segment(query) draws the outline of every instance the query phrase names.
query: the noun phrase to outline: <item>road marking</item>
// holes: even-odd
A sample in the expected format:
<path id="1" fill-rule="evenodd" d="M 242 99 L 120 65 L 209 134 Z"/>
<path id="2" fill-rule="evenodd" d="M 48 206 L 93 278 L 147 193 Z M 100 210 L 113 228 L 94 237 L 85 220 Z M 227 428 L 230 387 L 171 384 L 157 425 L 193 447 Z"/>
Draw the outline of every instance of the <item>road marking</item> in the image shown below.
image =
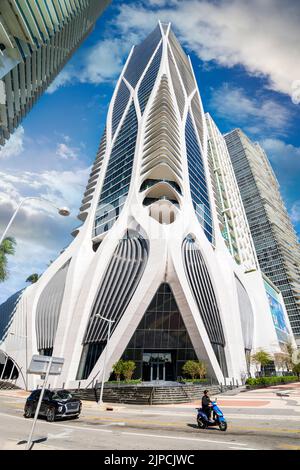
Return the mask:
<path id="1" fill-rule="evenodd" d="M 91 427 L 83 426 L 78 426 L 66 425 L 63 423 L 61 424 L 52 422 L 50 425 L 52 426 L 50 427 L 62 427 L 76 430 L 85 429 L 89 431 L 104 432 L 108 433 L 112 433 L 113 431 L 114 430 L 109 430 Z M 5 416 L 7 417 L 16 419 L 21 420 L 24 422 L 25 418 L 23 417 L 16 416 L 0 412 L 0 416 Z M 40 424 L 44 423 L 45 424 L 46 423 L 42 421 L 39 421 Z"/>
<path id="2" fill-rule="evenodd" d="M 207 442 L 215 444 L 223 444 L 228 445 L 231 443 L 227 441 L 222 441 L 209 439 L 205 439 L 184 437 L 176 436 L 171 436 L 152 434 L 139 433 L 129 432 L 124 432 L 124 431 L 119 434 L 127 435 L 131 435 L 147 437 L 161 438 L 170 439 L 191 441 L 200 442 Z M 100 429 L 92 427 L 84 426 L 74 426 L 55 423 L 51 423 L 51 427 L 55 426 L 59 426 L 65 428 L 75 430 L 85 430 L 95 432 L 104 432 L 113 433 L 113 430 L 108 430 Z M 64 431 L 57 435 L 51 436 L 52 439 L 61 438 L 66 431 Z M 0 413 L 0 415 L 5 416 L 12 417 L 18 419 L 24 419 L 24 418 L 8 415 L 10 414 Z M 234 442 L 234 445 L 242 447 L 247 446 L 247 444 L 239 443 Z"/>
<path id="3" fill-rule="evenodd" d="M 104 432 L 109 433 L 113 433 L 113 430 L 110 430 L 91 427 L 85 426 L 76 426 L 66 425 L 62 424 L 62 427 L 63 426 L 71 429 L 78 430 L 83 429 L 89 431 Z M 57 424 L 51 423 L 51 425 L 61 426 L 60 424 Z"/>
<path id="4" fill-rule="evenodd" d="M 201 442 L 208 442 L 216 444 L 224 444 L 229 445 L 232 443 L 228 441 L 223 441 L 207 439 L 193 438 L 177 436 L 170 436 L 155 434 L 138 433 L 130 432 L 121 432 L 121 434 L 126 435 L 134 435 L 138 436 L 162 438 L 168 439 L 183 440 Z M 247 446 L 247 444 L 241 443 L 235 443 L 237 442 L 233 443 L 237 446 L 243 446 L 241 447 Z"/>
<path id="5" fill-rule="evenodd" d="M 226 418 L 235 419 L 247 419 L 274 420 L 279 420 L 284 421 L 282 420 L 295 421 L 300 422 L 300 414 L 299 416 L 279 415 L 254 415 L 240 414 L 242 415 L 236 414 L 226 414 Z"/>
<path id="6" fill-rule="evenodd" d="M 272 434 L 284 433 L 287 434 L 300 434 L 300 429 L 284 429 L 276 428 L 278 429 L 270 428 L 256 427 L 238 426 L 230 424 L 229 426 L 229 430 L 242 430 L 247 431 L 266 432 Z M 153 422 L 153 421 L 132 420 L 128 419 L 130 420 L 125 420 L 125 424 L 143 424 L 164 426 L 168 427 L 181 426 L 186 423 L 181 422 L 171 423 L 160 422 L 158 421 Z M 62 424 L 55 423 L 51 423 L 52 426 L 62 426 L 67 427 L 71 429 L 83 429 L 99 431 L 106 432 L 113 432 L 113 431 L 96 428 L 89 428 L 85 426 L 73 426 Z M 94 420 L 103 421 L 111 421 L 111 425 L 115 425 L 112 418 L 109 417 L 101 418 L 94 417 Z M 25 417 L 16 416 L 5 413 L 0 413 L 0 415 L 22 420 L 23 422 Z M 90 418 L 86 417 L 86 419 L 92 419 Z"/>
<path id="7" fill-rule="evenodd" d="M 270 433 L 300 433 L 300 429 L 286 429 L 276 428 L 278 429 L 261 427 L 239 426 L 229 423 L 230 430 L 234 430 L 241 429 L 239 430 L 258 431 L 262 431 Z M 185 425 L 187 423 L 181 422 L 165 422 L 161 421 L 141 420 L 128 418 L 128 419 L 124 418 L 125 424 L 134 425 L 134 424 L 143 425 L 151 425 L 169 427 L 177 427 Z M 103 417 L 91 416 L 86 418 L 94 421 L 105 422 L 110 421 L 112 426 L 115 424 L 114 421 L 117 418 L 109 417 Z M 286 420 L 286 417 L 281 418 Z"/>
<path id="8" fill-rule="evenodd" d="M 236 450 L 259 450 L 257 449 L 251 448 L 245 447 L 247 448 L 242 448 L 242 449 L 239 447 L 234 447 L 230 446 L 229 449 Z"/>
<path id="9" fill-rule="evenodd" d="M 124 422 L 117 422 L 115 423 L 109 423 L 101 425 L 102 427 L 109 426 L 113 426 L 111 425 L 118 426 L 126 426 L 126 423 Z"/>
<path id="10" fill-rule="evenodd" d="M 7 413 L 4 413 L 0 412 L 0 416 L 4 416 L 17 419 L 20 419 L 24 421 L 24 417 L 12 415 Z"/>
<path id="11" fill-rule="evenodd" d="M 48 439 L 64 439 L 71 436 L 73 432 L 74 431 L 70 429 L 66 429 L 62 432 L 57 434 L 54 434 L 48 433 L 47 436 Z"/>
<path id="12" fill-rule="evenodd" d="M 278 446 L 280 447 L 279 448 L 287 449 L 292 450 L 300 450 L 300 446 L 293 445 L 287 444 L 282 444 Z"/>
<path id="13" fill-rule="evenodd" d="M 264 415 L 242 414 L 229 414 L 225 413 L 225 417 L 231 419 L 243 419 L 274 420 L 283 420 L 287 419 L 290 421 L 295 421 L 300 422 L 300 416 L 280 415 Z M 151 415 L 164 416 L 164 415 L 169 416 L 170 412 L 161 411 L 163 412 L 148 410 L 150 411 L 138 410 L 130 410 L 130 413 L 135 414 Z M 186 417 L 191 418 L 196 416 L 196 412 L 195 414 L 183 412 L 177 412 L 177 417 Z M 85 417 L 88 419 L 99 419 L 99 417 L 86 415 Z M 294 411 L 299 413 L 299 410 L 294 409 Z M 128 411 L 124 411 L 124 413 L 128 413 Z M 290 408 L 288 411 L 290 412 Z"/>
<path id="14" fill-rule="evenodd" d="M 140 420 L 128 418 L 124 418 L 125 423 L 138 424 L 159 425 L 170 427 L 179 426 L 181 426 L 186 423 L 180 422 L 164 422 L 158 421 L 144 420 Z M 115 425 L 117 423 L 116 418 L 110 417 L 87 416 L 83 417 L 88 420 L 98 421 L 103 422 L 107 422 L 107 421 L 111 422 L 112 425 Z"/>
<path id="15" fill-rule="evenodd" d="M 171 436 L 152 434 L 139 433 L 129 432 L 124 432 L 124 431 L 119 434 L 129 435 L 133 435 L 149 437 L 159 437 L 169 439 L 175 439 L 192 441 L 207 442 L 219 444 L 225 444 L 227 445 L 231 443 L 227 441 L 223 441 L 207 439 L 194 438 L 175 436 Z M 113 430 L 106 430 L 92 427 L 84 426 L 75 426 L 55 423 L 51 423 L 51 427 L 56 426 L 63 426 L 63 428 L 78 430 L 82 429 L 83 430 L 101 432 L 106 432 L 113 433 Z M 5 416 L 11 417 L 23 420 L 25 418 L 18 417 L 3 413 L 0 413 L 0 415 Z M 238 443 L 235 442 L 234 445 L 243 447 L 248 444 Z M 65 431 L 64 431 L 59 434 L 60 438 Z"/>
<path id="16" fill-rule="evenodd" d="M 290 421 L 300 422 L 300 416 L 280 415 L 259 415 L 247 414 L 243 413 L 239 414 L 225 413 L 227 419 L 246 420 L 250 419 L 253 420 L 268 420 L 281 421 L 287 419 Z M 153 415 L 159 416 L 170 415 L 170 411 L 158 411 L 130 410 L 130 413 L 134 414 Z M 109 417 L 104 417 L 100 418 L 97 416 L 91 416 L 87 415 L 83 412 L 80 416 L 86 419 L 98 420 L 99 419 L 116 419 Z M 181 412 L 177 412 L 177 416 L 183 417 L 187 417 L 192 418 L 192 413 Z M 16 406 L 12 406 L 12 408 L 16 408 L 23 411 L 23 407 Z M 290 409 L 289 407 L 289 412 L 293 410 L 295 412 L 300 412 L 294 408 Z M 123 413 L 128 413 L 128 410 L 124 410 Z M 173 426 L 173 424 L 169 422 L 169 426 Z M 149 424 L 155 424 L 154 422 Z M 179 423 L 173 423 L 176 425 Z"/>
<path id="17" fill-rule="evenodd" d="M 262 431 L 270 433 L 281 433 L 300 434 L 300 429 L 279 429 L 281 428 L 274 429 L 259 427 L 252 427 L 240 426 L 230 425 L 230 429 L 237 430 L 259 431 Z"/>

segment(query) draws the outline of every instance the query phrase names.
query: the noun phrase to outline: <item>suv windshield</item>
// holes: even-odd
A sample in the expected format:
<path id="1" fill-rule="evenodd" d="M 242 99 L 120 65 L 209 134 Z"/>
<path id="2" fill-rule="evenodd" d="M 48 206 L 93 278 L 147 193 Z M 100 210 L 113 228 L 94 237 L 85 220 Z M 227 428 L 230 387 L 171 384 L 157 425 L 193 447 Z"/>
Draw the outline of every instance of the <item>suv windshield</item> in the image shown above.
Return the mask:
<path id="1" fill-rule="evenodd" d="M 65 390 L 60 390 L 62 391 L 57 391 L 53 392 L 52 399 L 55 400 L 64 400 L 71 399 L 72 397 L 71 393 L 69 391 Z"/>

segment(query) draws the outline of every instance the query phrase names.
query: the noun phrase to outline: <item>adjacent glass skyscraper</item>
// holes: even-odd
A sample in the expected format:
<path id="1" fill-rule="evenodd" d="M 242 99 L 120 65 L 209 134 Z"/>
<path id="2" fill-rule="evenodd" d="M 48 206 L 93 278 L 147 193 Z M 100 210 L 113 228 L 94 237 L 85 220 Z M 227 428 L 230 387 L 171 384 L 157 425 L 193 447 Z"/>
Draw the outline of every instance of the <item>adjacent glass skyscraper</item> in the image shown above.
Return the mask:
<path id="1" fill-rule="evenodd" d="M 0 5 L 0 145 L 4 143 L 44 91 L 57 75 L 81 43 L 91 31 L 96 21 L 111 0 L 1 0 Z"/>
<path id="2" fill-rule="evenodd" d="M 214 197 L 217 211 L 219 224 L 222 235 L 231 254 L 237 263 L 243 265 L 246 270 L 256 269 L 258 264 L 254 247 L 247 219 L 227 147 L 224 138 L 210 115 L 206 112 L 206 121 L 208 132 L 208 160 L 209 164 Z"/>
<path id="3" fill-rule="evenodd" d="M 274 324 L 263 278 L 259 269 L 237 185 L 224 139 L 210 117 L 206 120 L 191 63 L 168 24 L 160 24 L 142 43 L 132 49 L 117 83 L 107 114 L 106 125 L 78 215 L 82 224 L 73 231 L 74 241 L 50 266 L 35 284 L 2 306 L 5 317 L 0 345 L 9 356 L 13 350 L 12 340 L 15 327 L 22 330 L 26 311 L 31 335 L 31 352 L 65 357 L 64 369 L 54 386 L 91 387 L 102 377 L 104 362 L 107 357 L 106 379 L 110 374 L 112 365 L 121 358 L 135 360 L 135 376 L 145 381 L 175 381 L 182 373 L 182 366 L 188 359 L 202 359 L 207 365 L 208 375 L 217 382 L 224 382 L 229 377 L 240 382 L 250 371 L 249 357 L 252 350 L 262 347 L 279 352 L 281 343 L 291 337 L 289 324 L 280 295 L 275 289 L 272 294 L 281 319 L 279 335 Z M 108 343 L 108 323 L 105 319 L 113 320 L 110 339 Z"/>
<path id="4" fill-rule="evenodd" d="M 279 185 L 275 175 L 264 151 L 258 143 L 253 143 L 240 129 L 236 129 L 224 136 L 226 141 L 247 216 L 259 263 L 262 270 L 282 292 L 285 304 L 296 340 L 300 346 L 300 247 L 298 239 L 280 194 Z"/>

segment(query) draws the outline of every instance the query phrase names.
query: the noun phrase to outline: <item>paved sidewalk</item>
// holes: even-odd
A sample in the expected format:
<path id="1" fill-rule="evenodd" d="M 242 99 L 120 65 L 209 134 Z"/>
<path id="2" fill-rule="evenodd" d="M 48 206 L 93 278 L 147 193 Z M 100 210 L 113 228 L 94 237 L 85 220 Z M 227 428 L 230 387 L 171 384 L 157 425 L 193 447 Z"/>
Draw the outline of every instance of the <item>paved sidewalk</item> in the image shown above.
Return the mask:
<path id="1" fill-rule="evenodd" d="M 300 413 L 300 381 L 299 383 L 287 384 L 265 388 L 252 390 L 246 390 L 243 388 L 236 394 L 225 393 L 211 396 L 217 399 L 218 405 L 223 409 L 247 409 L 251 410 L 262 409 L 277 409 L 279 401 L 281 410 L 285 409 L 290 411 L 291 407 Z M 201 396 L 198 400 L 186 403 L 159 405 L 141 405 L 127 404 L 105 403 L 101 408 L 98 403 L 89 401 L 83 401 L 83 407 L 88 410 L 112 412 L 137 410 L 139 412 L 149 412 L 173 408 L 178 410 L 182 409 L 191 410 L 200 406 L 201 400 Z M 23 390 L 0 390 L 0 396 L 15 398 L 20 398 L 24 404 L 26 398 L 30 393 Z M 284 392 L 284 396 L 277 395 Z"/>

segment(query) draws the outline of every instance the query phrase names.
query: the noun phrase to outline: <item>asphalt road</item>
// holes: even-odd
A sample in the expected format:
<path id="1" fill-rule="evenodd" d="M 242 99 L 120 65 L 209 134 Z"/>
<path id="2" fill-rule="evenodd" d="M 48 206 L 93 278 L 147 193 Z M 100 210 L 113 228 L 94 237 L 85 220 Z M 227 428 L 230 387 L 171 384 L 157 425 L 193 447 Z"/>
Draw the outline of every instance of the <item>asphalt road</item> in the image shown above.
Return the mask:
<path id="1" fill-rule="evenodd" d="M 84 402 L 80 419 L 48 423 L 42 419 L 38 420 L 35 432 L 33 449 L 73 449 L 134 450 L 212 450 L 216 449 L 239 450 L 267 450 L 271 449 L 300 450 L 300 387 L 289 392 L 289 397 L 280 397 L 275 394 L 279 390 L 247 392 L 234 396 L 219 396 L 218 402 L 228 421 L 228 430 L 222 433 L 217 427 L 206 430 L 199 430 L 196 424 L 196 409 L 197 403 L 182 405 L 156 406 L 145 406 L 113 405 L 113 411 L 107 411 L 95 403 Z M 0 449 L 24 449 L 24 444 L 18 444 L 27 438 L 33 421 L 23 418 L 23 409 L 25 398 L 11 394 L 0 392 Z"/>

